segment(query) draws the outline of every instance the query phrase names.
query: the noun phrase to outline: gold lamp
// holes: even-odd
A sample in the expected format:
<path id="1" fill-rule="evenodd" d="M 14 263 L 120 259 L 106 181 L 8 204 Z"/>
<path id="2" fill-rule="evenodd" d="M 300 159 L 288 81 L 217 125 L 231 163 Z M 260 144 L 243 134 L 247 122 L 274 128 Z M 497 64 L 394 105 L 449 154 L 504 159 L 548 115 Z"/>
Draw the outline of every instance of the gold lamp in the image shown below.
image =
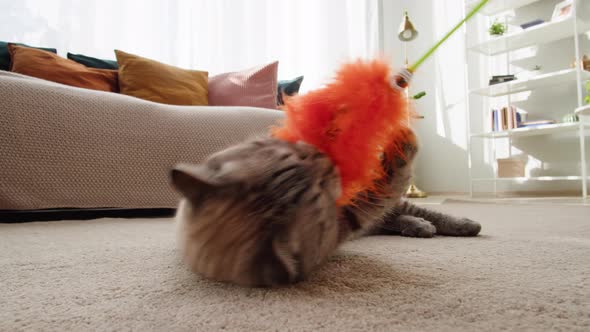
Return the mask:
<path id="1" fill-rule="evenodd" d="M 408 60 L 407 43 L 417 38 L 419 33 L 415 28 L 409 17 L 408 12 L 406 11 L 402 20 L 398 33 L 398 37 L 400 41 L 404 42 L 404 46 L 405 64 L 408 68 Z M 413 177 L 410 186 L 407 191 L 406 196 L 410 198 L 423 198 L 428 197 L 426 193 L 418 188 L 414 183 Z M 409 93 L 409 88 L 406 88 L 405 92 L 408 102 L 410 98 Z"/>
<path id="2" fill-rule="evenodd" d="M 413 24 L 410 19 L 407 11 L 406 11 L 403 18 L 399 29 L 398 36 L 399 39 L 404 42 L 408 42 L 413 40 L 418 37 L 419 32 L 415 29 Z"/>

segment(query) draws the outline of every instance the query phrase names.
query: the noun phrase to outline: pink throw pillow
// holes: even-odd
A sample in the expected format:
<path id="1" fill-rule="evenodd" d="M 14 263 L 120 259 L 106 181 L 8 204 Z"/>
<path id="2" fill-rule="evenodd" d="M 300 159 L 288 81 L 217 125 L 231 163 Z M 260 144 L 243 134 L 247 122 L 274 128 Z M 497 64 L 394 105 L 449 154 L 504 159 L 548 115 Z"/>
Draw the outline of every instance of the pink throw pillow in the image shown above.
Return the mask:
<path id="1" fill-rule="evenodd" d="M 209 106 L 246 106 L 277 109 L 277 89 L 278 61 L 266 65 L 237 72 L 232 72 L 220 74 L 209 78 L 208 87 Z"/>

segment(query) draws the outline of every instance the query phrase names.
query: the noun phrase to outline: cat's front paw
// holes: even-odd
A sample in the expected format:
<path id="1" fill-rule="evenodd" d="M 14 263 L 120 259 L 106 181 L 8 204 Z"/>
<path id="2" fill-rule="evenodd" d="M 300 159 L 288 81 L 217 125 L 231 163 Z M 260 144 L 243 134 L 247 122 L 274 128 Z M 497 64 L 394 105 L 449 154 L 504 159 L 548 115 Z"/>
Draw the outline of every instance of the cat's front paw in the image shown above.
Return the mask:
<path id="1" fill-rule="evenodd" d="M 477 222 L 467 218 L 461 218 L 460 221 L 461 227 L 458 228 L 458 236 L 477 236 L 481 230 L 481 224 Z"/>
<path id="2" fill-rule="evenodd" d="M 408 237 L 427 238 L 431 238 L 436 234 L 436 229 L 434 225 L 427 221 L 421 218 L 414 218 L 413 222 L 405 224 L 401 231 L 401 235 Z"/>

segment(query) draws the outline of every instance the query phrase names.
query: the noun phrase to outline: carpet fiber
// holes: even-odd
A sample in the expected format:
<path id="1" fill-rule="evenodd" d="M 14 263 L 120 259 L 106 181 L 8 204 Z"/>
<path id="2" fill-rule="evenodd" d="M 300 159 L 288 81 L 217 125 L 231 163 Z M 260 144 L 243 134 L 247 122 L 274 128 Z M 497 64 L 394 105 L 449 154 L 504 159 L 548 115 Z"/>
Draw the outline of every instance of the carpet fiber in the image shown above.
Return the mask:
<path id="1" fill-rule="evenodd" d="M 470 217 L 483 223 L 482 235 L 476 238 L 451 238 L 417 239 L 397 237 L 371 237 L 348 243 L 307 282 L 280 289 L 249 289 L 207 281 L 190 273 L 179 261 L 171 219 L 109 219 L 0 225 L 0 331 L 38 330 L 110 330 L 173 331 L 250 330 L 310 331 L 323 330 L 346 331 L 400 331 L 569 330 L 589 331 L 590 324 L 590 206 L 581 206 L 484 204 L 448 202 L 431 207 L 437 210 Z"/>

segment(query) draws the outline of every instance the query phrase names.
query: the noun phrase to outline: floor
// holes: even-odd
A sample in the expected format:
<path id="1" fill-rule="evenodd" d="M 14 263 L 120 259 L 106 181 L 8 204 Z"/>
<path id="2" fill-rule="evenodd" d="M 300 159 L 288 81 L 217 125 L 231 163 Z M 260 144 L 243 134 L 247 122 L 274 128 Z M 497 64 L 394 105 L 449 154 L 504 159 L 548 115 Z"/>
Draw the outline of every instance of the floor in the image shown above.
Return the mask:
<path id="1" fill-rule="evenodd" d="M 482 234 L 475 238 L 447 238 L 420 239 L 382 236 L 365 238 L 345 244 L 334 256 L 307 281 L 286 288 L 270 289 L 252 289 L 211 282 L 193 274 L 179 261 L 172 219 L 108 219 L 0 225 L 0 331 L 134 330 L 141 331 L 541 331 L 590 331 L 590 207 L 575 200 L 554 199 L 529 201 L 467 200 L 463 197 L 433 197 L 420 201 L 438 211 L 473 218 L 483 224 Z"/>

